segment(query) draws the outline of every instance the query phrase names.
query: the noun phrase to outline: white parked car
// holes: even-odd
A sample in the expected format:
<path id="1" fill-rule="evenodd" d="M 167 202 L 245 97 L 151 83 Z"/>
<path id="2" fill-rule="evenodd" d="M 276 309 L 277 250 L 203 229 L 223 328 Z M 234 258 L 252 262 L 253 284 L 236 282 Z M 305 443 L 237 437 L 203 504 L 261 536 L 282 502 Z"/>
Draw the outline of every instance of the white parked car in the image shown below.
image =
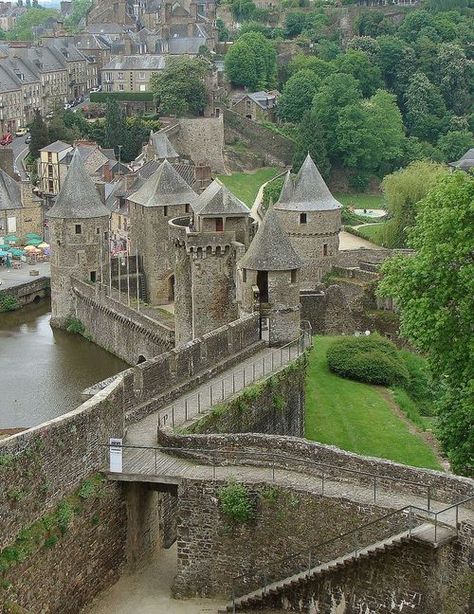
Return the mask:
<path id="1" fill-rule="evenodd" d="M 73 105 L 69 104 L 71 103 L 65 103 L 64 106 L 64 110 L 68 110 L 72 108 Z"/>
<path id="2" fill-rule="evenodd" d="M 98 86 L 90 90 L 91 93 L 96 93 L 102 91 L 102 86 Z"/>

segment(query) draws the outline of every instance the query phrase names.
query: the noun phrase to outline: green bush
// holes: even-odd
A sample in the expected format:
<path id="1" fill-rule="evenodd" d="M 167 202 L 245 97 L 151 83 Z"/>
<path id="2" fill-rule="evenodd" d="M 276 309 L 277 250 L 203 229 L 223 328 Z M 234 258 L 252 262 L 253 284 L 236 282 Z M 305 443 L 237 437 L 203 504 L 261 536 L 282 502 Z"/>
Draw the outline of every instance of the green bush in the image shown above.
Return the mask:
<path id="1" fill-rule="evenodd" d="M 69 317 L 66 322 L 66 330 L 70 333 L 83 335 L 85 331 L 85 327 L 83 323 L 78 319 L 73 317 Z"/>
<path id="2" fill-rule="evenodd" d="M 0 312 L 7 312 L 16 310 L 21 307 L 17 300 L 14 296 L 10 295 L 3 291 L 0 291 Z"/>
<path id="3" fill-rule="evenodd" d="M 353 337 L 339 340 L 329 347 L 327 354 L 328 363 L 330 370 L 344 377 L 372 384 L 376 384 L 389 386 L 395 384 L 405 385 L 409 380 L 409 373 L 394 344 L 378 335 L 372 335 L 367 337 Z"/>
<path id="4" fill-rule="evenodd" d="M 229 482 L 228 484 L 220 489 L 218 493 L 218 497 L 223 513 L 232 520 L 238 522 L 246 522 L 252 518 L 254 512 L 252 502 L 246 489 L 243 485 L 233 482 Z"/>
<path id="5" fill-rule="evenodd" d="M 433 384 L 426 359 L 419 355 L 407 350 L 400 350 L 399 354 L 409 374 L 409 378 L 405 386 L 405 388 L 410 397 L 416 402 L 419 410 L 422 415 L 433 415 L 433 410 L 432 405 L 434 401 L 433 390 Z"/>

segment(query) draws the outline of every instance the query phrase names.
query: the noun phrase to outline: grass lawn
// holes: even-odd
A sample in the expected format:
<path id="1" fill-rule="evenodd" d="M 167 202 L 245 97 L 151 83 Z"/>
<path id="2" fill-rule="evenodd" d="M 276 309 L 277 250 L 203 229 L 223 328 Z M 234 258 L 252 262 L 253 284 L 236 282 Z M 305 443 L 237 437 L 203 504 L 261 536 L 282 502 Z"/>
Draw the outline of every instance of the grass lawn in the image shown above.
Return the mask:
<path id="1" fill-rule="evenodd" d="M 357 229 L 360 234 L 365 238 L 370 241 L 379 245 L 382 245 L 383 237 L 383 230 L 384 222 L 380 223 L 376 223 L 361 227 Z"/>
<path id="2" fill-rule="evenodd" d="M 231 191 L 249 207 L 253 205 L 256 196 L 261 185 L 267 182 L 281 172 L 281 169 L 273 167 L 265 167 L 259 169 L 252 173 L 235 173 L 231 175 L 219 175 L 218 177 L 227 188 Z"/>
<path id="3" fill-rule="evenodd" d="M 314 344 L 309 363 L 306 393 L 306 438 L 326 444 L 333 444 L 347 451 L 384 458 L 414 466 L 436 469 L 441 469 L 434 452 L 418 435 L 410 433 L 408 424 L 396 415 L 377 387 L 343 378 L 331 373 L 327 365 L 326 350 L 335 337 L 315 337 Z"/>
<path id="4" fill-rule="evenodd" d="M 345 205 L 349 205 L 357 209 L 361 209 L 365 208 L 370 209 L 385 209 L 384 199 L 384 195 L 362 194 L 334 194 L 335 198 Z"/>

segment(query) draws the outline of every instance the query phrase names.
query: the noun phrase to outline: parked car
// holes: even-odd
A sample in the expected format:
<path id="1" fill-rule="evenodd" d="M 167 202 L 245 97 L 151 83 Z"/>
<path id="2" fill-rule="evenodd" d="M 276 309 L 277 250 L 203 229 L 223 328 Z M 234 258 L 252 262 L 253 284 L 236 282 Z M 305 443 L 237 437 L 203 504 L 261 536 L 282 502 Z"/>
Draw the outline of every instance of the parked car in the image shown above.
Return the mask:
<path id="1" fill-rule="evenodd" d="M 10 133 L 6 133 L 2 138 L 0 141 L 0 145 L 3 146 L 5 146 L 11 144 L 13 140 L 13 135 Z"/>
<path id="2" fill-rule="evenodd" d="M 16 130 L 15 135 L 18 137 L 25 136 L 23 135 L 27 134 L 28 130 L 27 128 L 21 127 Z"/>
<path id="3" fill-rule="evenodd" d="M 64 110 L 67 110 L 71 109 L 73 105 L 69 103 L 65 103 L 64 106 Z"/>
<path id="4" fill-rule="evenodd" d="M 32 139 L 31 134 L 28 134 L 25 140 L 25 144 L 29 144 L 30 143 Z"/>
<path id="5" fill-rule="evenodd" d="M 103 91 L 102 90 L 102 85 L 101 87 L 100 85 L 90 90 L 91 93 L 95 93 Z"/>

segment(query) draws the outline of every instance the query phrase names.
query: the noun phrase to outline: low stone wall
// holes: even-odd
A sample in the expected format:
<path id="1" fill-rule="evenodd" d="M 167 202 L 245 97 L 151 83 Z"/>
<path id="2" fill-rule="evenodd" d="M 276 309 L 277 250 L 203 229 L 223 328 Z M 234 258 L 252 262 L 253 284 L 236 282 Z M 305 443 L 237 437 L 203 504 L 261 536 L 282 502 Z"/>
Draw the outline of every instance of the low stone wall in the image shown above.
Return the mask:
<path id="1" fill-rule="evenodd" d="M 40 299 L 48 297 L 50 294 L 50 277 L 37 277 L 23 284 L 8 288 L 4 290 L 0 287 L 0 291 L 4 291 L 7 294 L 15 297 L 18 302 L 22 306 L 33 302 L 37 302 Z"/>
<path id="2" fill-rule="evenodd" d="M 85 333 L 93 342 L 121 358 L 130 364 L 137 364 L 138 360 L 148 359 L 170 349 L 174 346 L 174 331 L 163 324 L 152 319 L 141 313 L 136 311 L 106 295 L 104 286 L 92 285 L 73 279 L 73 291 L 75 295 L 75 317 L 81 321 L 85 328 Z"/>
<path id="3" fill-rule="evenodd" d="M 320 474 L 323 469 L 327 478 L 367 485 L 373 485 L 373 476 L 377 476 L 377 486 L 388 488 L 393 491 L 426 497 L 428 485 L 431 490 L 431 498 L 445 503 L 454 503 L 474 495 L 474 480 L 437 471 L 413 467 L 373 457 L 364 456 L 342 450 L 334 446 L 326 445 L 294 437 L 253 434 L 218 434 L 182 435 L 168 432 L 160 435 L 160 443 L 169 447 L 192 449 L 213 449 L 213 458 L 220 458 L 216 453 L 220 448 L 223 452 L 222 458 L 227 460 L 232 457 L 232 463 L 239 463 L 240 455 L 231 456 L 232 451 L 266 453 L 271 460 L 262 460 L 259 464 L 268 464 L 273 462 L 270 456 L 275 455 L 275 467 L 304 471 L 309 474 L 314 473 Z M 474 508 L 474 501 L 467 506 Z M 258 464 L 254 459 L 251 464 Z M 244 459 L 243 464 L 249 464 Z"/>
<path id="4" fill-rule="evenodd" d="M 384 515 L 384 511 L 375 506 L 357 504 L 344 499 L 327 498 L 299 490 L 272 485 L 244 483 L 246 493 L 252 505 L 252 517 L 246 522 L 234 520 L 223 511 L 221 496 L 222 483 L 186 480 L 179 488 L 178 497 L 179 520 L 177 529 L 178 567 L 173 589 L 175 595 L 181 597 L 222 595 L 229 598 L 233 585 L 238 594 L 249 592 L 261 586 L 264 576 L 269 581 L 284 578 L 307 567 L 309 550 L 321 557 L 327 556 L 331 559 L 345 554 L 353 548 L 352 538 L 342 539 L 325 547 L 319 544 Z M 368 545 L 404 529 L 405 521 L 396 516 L 368 528 L 360 539 Z"/>
<path id="5" fill-rule="evenodd" d="M 385 614 L 396 612 L 416 614 L 464 614 L 472 611 L 474 595 L 474 577 L 470 566 L 474 529 L 472 525 L 462 523 L 457 540 L 438 549 L 420 542 L 412 541 L 394 549 L 386 550 L 374 556 L 360 560 L 347 567 L 343 567 L 293 587 L 287 588 L 276 596 L 268 594 L 262 607 L 274 610 L 312 612 L 314 607 L 322 614 L 357 612 Z"/>
<path id="6" fill-rule="evenodd" d="M 274 374 L 244 389 L 226 402 L 216 406 L 208 413 L 198 419 L 186 429 L 186 432 L 203 434 L 216 433 L 254 433 L 277 434 L 301 437 L 304 435 L 304 413 L 306 361 L 304 356 Z"/>
<path id="7" fill-rule="evenodd" d="M 361 262 L 375 263 L 379 264 L 383 262 L 388 258 L 399 254 L 408 256 L 413 255 L 414 251 L 409 249 L 392 249 L 380 248 L 376 249 L 364 248 L 357 248 L 359 249 L 345 250 L 339 250 L 336 259 L 336 265 L 344 267 L 359 267 Z"/>
<path id="8" fill-rule="evenodd" d="M 295 143 L 289 139 L 278 134 L 260 124 L 237 113 L 228 109 L 224 109 L 223 113 L 224 119 L 224 135 L 226 144 L 231 144 L 239 140 L 248 144 L 252 149 L 262 155 L 266 164 L 271 164 L 291 165 L 294 153 Z"/>

